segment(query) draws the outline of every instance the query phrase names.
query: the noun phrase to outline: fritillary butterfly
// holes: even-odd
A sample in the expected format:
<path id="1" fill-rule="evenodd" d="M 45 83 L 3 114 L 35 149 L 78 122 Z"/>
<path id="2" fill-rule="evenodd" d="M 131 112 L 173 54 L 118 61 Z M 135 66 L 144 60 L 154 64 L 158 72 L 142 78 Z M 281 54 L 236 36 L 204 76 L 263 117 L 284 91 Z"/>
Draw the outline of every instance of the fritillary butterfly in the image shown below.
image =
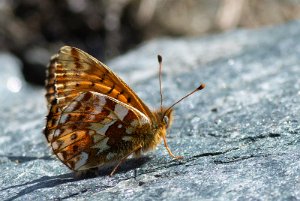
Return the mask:
<path id="1" fill-rule="evenodd" d="M 161 106 L 159 110 L 155 111 L 151 111 L 127 84 L 122 80 L 107 66 L 88 54 L 79 49 L 68 46 L 63 46 L 57 54 L 52 57 L 48 68 L 46 84 L 47 91 L 46 96 L 48 103 L 49 114 L 47 116 L 45 135 L 48 142 L 51 146 L 54 153 L 66 166 L 75 171 L 80 171 L 89 169 L 103 165 L 109 162 L 118 162 L 111 174 L 115 172 L 117 168 L 126 158 L 132 154 L 139 155 L 143 152 L 153 149 L 163 139 L 166 148 L 171 157 L 178 159 L 180 156 L 174 156 L 167 145 L 166 136 L 166 130 L 171 125 L 173 106 L 183 99 L 196 91 L 203 89 L 206 86 L 202 83 L 198 88 L 178 101 L 170 107 L 166 108 Z M 160 67 L 160 90 L 161 88 L 161 69 L 162 57 L 158 56 Z"/>

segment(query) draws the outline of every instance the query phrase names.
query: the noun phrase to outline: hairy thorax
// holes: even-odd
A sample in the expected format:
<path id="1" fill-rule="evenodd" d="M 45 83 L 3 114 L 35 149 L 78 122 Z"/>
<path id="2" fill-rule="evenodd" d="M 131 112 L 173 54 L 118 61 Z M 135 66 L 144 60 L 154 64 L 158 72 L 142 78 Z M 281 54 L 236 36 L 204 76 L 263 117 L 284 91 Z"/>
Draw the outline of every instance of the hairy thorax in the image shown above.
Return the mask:
<path id="1" fill-rule="evenodd" d="M 161 142 L 162 138 L 162 137 L 166 136 L 167 129 L 171 126 L 172 121 L 173 117 L 172 114 L 172 110 L 167 111 L 166 108 L 163 108 L 154 112 L 153 113 L 155 118 L 152 125 L 148 130 L 148 131 L 142 134 L 143 139 L 142 150 L 144 152 L 151 150 L 152 150 Z"/>

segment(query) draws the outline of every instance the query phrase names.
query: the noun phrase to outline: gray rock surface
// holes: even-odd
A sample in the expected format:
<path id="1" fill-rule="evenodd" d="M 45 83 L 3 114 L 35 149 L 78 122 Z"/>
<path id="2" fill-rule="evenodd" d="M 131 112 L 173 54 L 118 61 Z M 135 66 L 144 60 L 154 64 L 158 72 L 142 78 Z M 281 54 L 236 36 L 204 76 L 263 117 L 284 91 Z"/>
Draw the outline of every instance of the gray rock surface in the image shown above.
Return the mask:
<path id="1" fill-rule="evenodd" d="M 138 159 L 129 159 L 112 178 L 107 175 L 111 169 L 102 169 L 97 177 L 77 178 L 51 154 L 42 133 L 46 111 L 46 105 L 44 97 L 44 89 L 28 86 L 21 77 L 17 60 L 10 55 L 0 53 L 0 90 L 1 95 L 0 114 L 0 198 L 6 200 L 47 200 L 51 199 L 80 200 L 253 200 L 300 200 L 300 125 L 300 78 L 300 22 L 293 22 L 285 25 L 257 30 L 240 30 L 219 35 L 201 38 L 159 39 L 151 41 L 128 53 L 108 63 L 140 96 L 148 105 L 159 107 L 159 95 L 156 54 L 160 53 L 164 57 L 163 82 L 165 105 L 169 105 L 203 82 L 207 85 L 206 89 L 194 95 L 176 107 L 176 114 L 173 126 L 168 133 L 168 142 L 173 152 L 184 157 L 182 161 L 172 161 L 162 144 L 155 150 Z"/>

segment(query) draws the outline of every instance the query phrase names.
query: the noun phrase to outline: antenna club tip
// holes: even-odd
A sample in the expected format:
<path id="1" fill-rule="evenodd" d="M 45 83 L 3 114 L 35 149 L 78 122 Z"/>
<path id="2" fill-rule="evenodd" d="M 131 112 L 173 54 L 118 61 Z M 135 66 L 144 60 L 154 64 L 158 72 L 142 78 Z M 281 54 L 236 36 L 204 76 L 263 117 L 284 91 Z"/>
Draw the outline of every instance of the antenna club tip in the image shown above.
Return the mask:
<path id="1" fill-rule="evenodd" d="M 162 56 L 161 55 L 157 55 L 158 61 L 160 64 L 162 61 Z"/>
<path id="2" fill-rule="evenodd" d="M 197 90 L 201 90 L 205 88 L 206 86 L 206 85 L 202 83 L 197 89 Z"/>

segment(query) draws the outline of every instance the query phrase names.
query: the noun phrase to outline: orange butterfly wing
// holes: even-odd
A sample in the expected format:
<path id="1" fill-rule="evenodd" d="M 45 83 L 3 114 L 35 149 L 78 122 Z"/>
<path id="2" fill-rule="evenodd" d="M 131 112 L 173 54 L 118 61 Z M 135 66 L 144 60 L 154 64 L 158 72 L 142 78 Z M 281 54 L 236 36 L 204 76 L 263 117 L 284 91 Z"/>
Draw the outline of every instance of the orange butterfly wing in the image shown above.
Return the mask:
<path id="1" fill-rule="evenodd" d="M 69 46 L 65 46 L 60 49 L 58 54 L 53 56 L 48 67 L 46 88 L 47 92 L 46 96 L 49 104 L 56 98 L 59 109 L 64 107 L 81 92 L 88 91 L 94 91 L 114 98 L 135 108 L 152 119 L 153 115 L 149 109 L 135 93 L 128 87 L 126 83 L 110 70 L 107 66 L 88 54 L 79 49 Z"/>

